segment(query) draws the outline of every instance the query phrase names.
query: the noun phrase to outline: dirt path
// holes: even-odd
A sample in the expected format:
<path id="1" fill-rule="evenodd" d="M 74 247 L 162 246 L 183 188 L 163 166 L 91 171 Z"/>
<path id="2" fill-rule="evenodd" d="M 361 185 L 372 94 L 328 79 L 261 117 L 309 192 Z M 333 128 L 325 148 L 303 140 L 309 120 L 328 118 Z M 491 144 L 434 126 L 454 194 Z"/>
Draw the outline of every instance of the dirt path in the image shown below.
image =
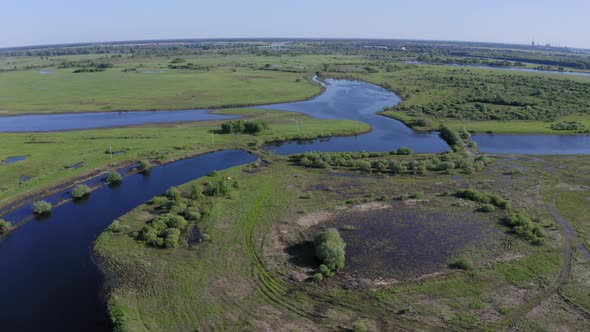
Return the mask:
<path id="1" fill-rule="evenodd" d="M 560 288 L 569 278 L 571 270 L 572 258 L 573 251 L 572 246 L 577 239 L 575 232 L 569 224 L 558 212 L 554 201 L 550 208 L 551 213 L 554 218 L 561 226 L 561 232 L 564 239 L 562 255 L 562 263 L 559 275 L 557 279 L 547 287 L 520 306 L 511 311 L 504 319 L 491 326 L 492 330 L 501 329 L 508 329 L 532 310 L 554 294 L 558 292 Z"/>
<path id="2" fill-rule="evenodd" d="M 581 242 L 577 236 L 575 231 L 566 219 L 561 215 L 556 207 L 556 203 L 554 199 L 550 207 L 550 211 L 554 219 L 558 222 L 561 227 L 561 232 L 564 238 L 562 257 L 562 263 L 558 278 L 548 287 L 515 310 L 509 313 L 508 317 L 500 322 L 496 327 L 502 327 L 509 328 L 548 298 L 555 293 L 558 293 L 560 288 L 569 278 L 571 270 L 573 249 L 574 246 L 587 261 L 590 262 L 590 253 L 587 249 Z M 570 307 L 572 303 L 559 294 Z M 588 313 L 584 312 L 583 316 L 588 318 Z M 580 310 L 576 305 L 574 309 Z"/>
<path id="3" fill-rule="evenodd" d="M 581 255 L 590 263 L 590 253 L 582 242 L 577 236 L 575 231 L 571 225 L 567 221 L 559 212 L 556 206 L 556 202 L 557 201 L 553 200 L 550 211 L 552 215 L 558 222 L 562 227 L 567 237 L 572 244 Z"/>

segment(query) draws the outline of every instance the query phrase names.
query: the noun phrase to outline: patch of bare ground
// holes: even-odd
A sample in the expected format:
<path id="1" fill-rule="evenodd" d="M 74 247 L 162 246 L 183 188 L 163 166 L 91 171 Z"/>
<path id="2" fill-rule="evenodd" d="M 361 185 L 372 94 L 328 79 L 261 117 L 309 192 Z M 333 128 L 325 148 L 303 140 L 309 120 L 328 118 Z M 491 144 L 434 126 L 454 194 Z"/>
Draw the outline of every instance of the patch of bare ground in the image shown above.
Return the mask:
<path id="1" fill-rule="evenodd" d="M 224 301 L 233 302 L 241 301 L 249 295 L 254 291 L 255 291 L 257 286 L 255 282 L 252 280 L 234 275 L 223 275 L 215 278 L 212 284 L 212 293 L 215 294 L 220 295 L 219 297 L 224 299 Z"/>
<path id="2" fill-rule="evenodd" d="M 356 205 L 351 207 L 350 209 L 351 211 L 360 212 L 378 210 L 391 208 L 392 207 L 390 204 L 382 202 L 370 202 L 372 203 L 368 203 Z"/>
<path id="3" fill-rule="evenodd" d="M 403 201 L 403 204 L 407 206 L 414 206 L 418 204 L 424 204 L 429 202 L 429 200 L 427 199 L 408 199 Z"/>
<path id="4" fill-rule="evenodd" d="M 320 212 L 316 212 L 307 214 L 302 216 L 296 220 L 296 224 L 302 227 L 307 228 L 314 226 L 315 226 L 328 220 L 334 215 L 331 212 L 321 211 Z"/>

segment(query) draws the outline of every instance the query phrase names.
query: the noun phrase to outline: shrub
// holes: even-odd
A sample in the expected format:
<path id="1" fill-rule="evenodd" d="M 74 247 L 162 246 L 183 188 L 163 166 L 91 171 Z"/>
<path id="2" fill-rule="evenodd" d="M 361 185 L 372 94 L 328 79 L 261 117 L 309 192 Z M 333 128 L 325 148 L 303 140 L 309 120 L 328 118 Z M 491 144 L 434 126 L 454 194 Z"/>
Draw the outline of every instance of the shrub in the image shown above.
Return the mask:
<path id="1" fill-rule="evenodd" d="M 509 227 L 510 227 L 515 235 L 529 242 L 534 245 L 542 245 L 544 242 L 543 237 L 545 236 L 544 232 L 541 227 L 537 225 L 533 225 L 531 219 L 522 212 L 515 212 L 504 218 L 504 223 Z"/>
<path id="2" fill-rule="evenodd" d="M 209 190 L 209 195 L 212 196 L 216 197 L 220 196 L 224 196 L 228 195 L 231 191 L 231 187 L 228 182 L 228 181 L 221 177 L 214 185 L 210 191 Z"/>
<path id="3" fill-rule="evenodd" d="M 221 132 L 225 134 L 232 133 L 240 133 L 255 134 L 263 131 L 268 128 L 268 124 L 266 122 L 259 120 L 251 121 L 238 120 L 226 122 L 221 125 Z"/>
<path id="4" fill-rule="evenodd" d="M 33 204 L 33 211 L 35 215 L 45 215 L 50 213 L 52 208 L 52 204 L 46 201 L 38 201 Z"/>
<path id="5" fill-rule="evenodd" d="M 169 203 L 169 201 L 167 197 L 159 196 L 154 196 L 149 202 L 150 205 L 161 206 L 165 205 Z"/>
<path id="6" fill-rule="evenodd" d="M 199 220 L 201 217 L 201 213 L 195 210 L 188 210 L 185 215 L 186 219 L 194 221 Z"/>
<path id="7" fill-rule="evenodd" d="M 188 222 L 181 216 L 168 213 L 159 216 L 143 227 L 138 237 L 142 241 L 151 246 L 157 247 L 174 248 L 178 246 L 178 242 L 181 232 L 187 227 Z"/>
<path id="8" fill-rule="evenodd" d="M 473 267 L 473 263 L 471 259 L 467 258 L 460 258 L 451 264 L 451 268 L 465 270 L 471 270 Z"/>
<path id="9" fill-rule="evenodd" d="M 427 196 L 422 192 L 417 192 L 413 194 L 410 197 L 413 199 L 423 199 Z"/>
<path id="10" fill-rule="evenodd" d="M 324 264 L 321 264 L 319 269 L 321 274 L 326 277 L 328 277 L 332 275 L 332 273 L 330 269 Z"/>
<path id="11" fill-rule="evenodd" d="M 174 187 L 169 187 L 164 194 L 167 198 L 175 201 L 179 201 L 182 200 L 182 196 L 180 191 L 178 188 Z"/>
<path id="12" fill-rule="evenodd" d="M 120 221 L 121 220 L 116 219 L 112 224 L 107 227 L 107 231 L 108 231 L 115 234 L 119 234 L 129 230 L 129 226 L 127 225 L 122 225 Z"/>
<path id="13" fill-rule="evenodd" d="M 72 191 L 72 197 L 75 199 L 80 199 L 88 195 L 91 191 L 91 190 L 88 186 L 81 184 L 82 185 L 77 185 Z"/>
<path id="14" fill-rule="evenodd" d="M 493 212 L 497 209 L 496 208 L 494 205 L 490 204 L 483 204 L 479 207 L 478 211 L 483 212 Z"/>
<path id="15" fill-rule="evenodd" d="M 12 230 L 12 225 L 8 222 L 2 219 L 0 219 L 0 235 L 6 234 L 7 233 Z"/>
<path id="16" fill-rule="evenodd" d="M 367 332 L 368 330 L 368 328 L 364 320 L 358 320 L 354 322 L 352 326 L 352 330 L 355 332 Z"/>
<path id="17" fill-rule="evenodd" d="M 117 184 L 122 182 L 122 177 L 120 173 L 116 171 L 112 171 L 107 174 L 106 181 L 107 184 Z"/>
<path id="18" fill-rule="evenodd" d="M 178 245 L 179 238 L 181 233 L 179 229 L 175 228 L 167 228 L 164 233 L 164 237 L 163 246 L 166 248 L 176 248 Z"/>
<path id="19" fill-rule="evenodd" d="M 481 192 L 471 189 L 459 189 L 455 194 L 457 197 L 477 202 L 483 204 L 491 204 L 501 208 L 506 209 L 510 207 L 509 201 L 496 194 Z"/>
<path id="20" fill-rule="evenodd" d="M 324 277 L 322 273 L 315 273 L 313 276 L 314 283 L 315 282 L 319 282 L 323 281 Z"/>
<path id="21" fill-rule="evenodd" d="M 141 160 L 139 164 L 139 170 L 142 171 L 146 171 L 152 168 L 152 167 L 151 163 L 147 160 Z"/>
<path id="22" fill-rule="evenodd" d="M 396 154 L 401 155 L 409 155 L 413 154 L 413 150 L 411 148 L 407 147 L 400 147 L 396 152 Z"/>
<path id="23" fill-rule="evenodd" d="M 314 240 L 315 252 L 317 256 L 321 261 L 330 271 L 343 269 L 345 265 L 345 249 L 346 245 L 337 229 L 331 228 L 317 234 Z"/>
<path id="24" fill-rule="evenodd" d="M 194 200 L 199 200 L 205 197 L 204 193 L 203 195 L 203 190 L 201 186 L 193 185 L 191 188 L 190 198 Z"/>
<path id="25" fill-rule="evenodd" d="M 440 137 L 449 144 L 450 147 L 456 152 L 464 150 L 462 141 L 460 135 L 454 130 L 446 126 L 441 126 L 439 130 L 440 130 Z"/>

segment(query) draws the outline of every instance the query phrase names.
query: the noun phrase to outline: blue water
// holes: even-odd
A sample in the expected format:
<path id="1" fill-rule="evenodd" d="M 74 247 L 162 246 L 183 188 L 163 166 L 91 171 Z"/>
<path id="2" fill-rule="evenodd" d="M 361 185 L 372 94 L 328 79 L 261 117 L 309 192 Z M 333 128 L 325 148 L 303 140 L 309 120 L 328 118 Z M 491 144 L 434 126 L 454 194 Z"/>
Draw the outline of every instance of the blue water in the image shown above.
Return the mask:
<path id="1" fill-rule="evenodd" d="M 176 110 L 174 111 L 149 111 L 115 112 L 77 113 L 51 114 L 27 115 L 0 117 L 0 132 L 42 132 L 55 131 L 78 130 L 102 128 L 115 127 L 120 127 L 158 123 L 167 123 L 233 119 L 237 116 L 227 115 L 213 114 L 206 110 Z"/>
<path id="2" fill-rule="evenodd" d="M 481 150 L 487 153 L 503 154 L 590 154 L 590 135 L 507 135 L 485 134 L 475 134 L 471 136 Z"/>
<path id="3" fill-rule="evenodd" d="M 11 157 L 7 157 L 4 161 L 5 164 L 11 164 L 20 161 L 24 160 L 28 157 L 24 156 L 13 156 Z"/>
<path id="4" fill-rule="evenodd" d="M 302 113 L 320 119 L 341 119 L 361 121 L 368 124 L 372 127 L 372 131 L 368 133 L 351 137 L 336 137 L 319 139 L 302 142 L 289 142 L 269 145 L 267 149 L 272 152 L 280 154 L 287 154 L 300 153 L 312 150 L 326 152 L 361 151 L 389 151 L 402 147 L 409 147 L 418 152 L 442 152 L 450 148 L 436 133 L 419 133 L 414 131 L 395 119 L 377 115 L 376 112 L 381 111 L 383 107 L 396 105 L 401 101 L 399 97 L 393 93 L 380 87 L 363 82 L 327 79 L 325 92 L 312 100 L 289 103 L 260 106 L 258 108 L 290 111 Z"/>

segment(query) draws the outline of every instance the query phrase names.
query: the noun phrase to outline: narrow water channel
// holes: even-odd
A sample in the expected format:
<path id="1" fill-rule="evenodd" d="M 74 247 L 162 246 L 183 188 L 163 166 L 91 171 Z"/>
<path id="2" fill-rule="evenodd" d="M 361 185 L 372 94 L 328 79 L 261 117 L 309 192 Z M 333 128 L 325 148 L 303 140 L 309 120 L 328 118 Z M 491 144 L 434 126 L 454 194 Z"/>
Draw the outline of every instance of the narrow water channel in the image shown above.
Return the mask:
<path id="1" fill-rule="evenodd" d="M 253 162 L 258 158 L 243 151 L 227 150 L 186 159 L 153 168 L 148 176 L 138 174 L 127 176 L 119 187 L 104 186 L 92 192 L 88 200 L 82 203 L 68 202 L 54 209 L 49 217 L 41 220 L 34 219 L 26 223 L 0 241 L 0 330 L 5 331 L 109 331 L 110 326 L 102 298 L 103 277 L 93 261 L 92 244 L 101 232 L 115 219 L 169 188 L 206 175 L 212 171 Z M 13 222 L 31 215 L 31 206 L 27 205 L 2 217 Z M 54 202 L 67 195 L 60 193 L 51 198 Z"/>

